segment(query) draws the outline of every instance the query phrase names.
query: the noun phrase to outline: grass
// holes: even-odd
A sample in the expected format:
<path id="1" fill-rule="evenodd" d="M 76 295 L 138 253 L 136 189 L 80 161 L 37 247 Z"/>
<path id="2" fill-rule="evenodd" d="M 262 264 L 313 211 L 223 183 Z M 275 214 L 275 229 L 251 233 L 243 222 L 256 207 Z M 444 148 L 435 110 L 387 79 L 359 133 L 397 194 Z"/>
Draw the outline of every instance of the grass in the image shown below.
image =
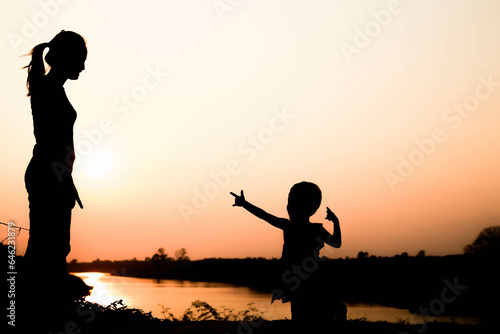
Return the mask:
<path id="1" fill-rule="evenodd" d="M 245 310 L 237 312 L 233 309 L 225 307 L 224 306 L 220 312 L 204 301 L 196 300 L 191 305 L 183 314 L 180 318 L 175 317 L 170 311 L 161 304 L 162 309 L 161 313 L 164 315 L 164 320 L 177 321 L 205 321 L 209 320 L 224 321 L 260 321 L 264 319 L 262 317 L 264 312 L 259 311 L 254 305 L 254 303 L 247 304 L 248 308 Z"/>
<path id="2" fill-rule="evenodd" d="M 225 309 L 220 313 L 204 301 L 196 300 L 179 318 L 170 313 L 168 308 L 163 307 L 164 319 L 154 318 L 150 312 L 145 312 L 139 309 L 130 309 L 119 300 L 105 307 L 97 304 L 84 301 L 76 301 L 72 307 L 56 325 L 48 329 L 48 333 L 111 334 L 115 333 L 126 334 L 151 334 L 182 333 L 186 334 L 195 333 L 253 334 L 280 333 L 299 333 L 297 324 L 289 320 L 264 320 L 260 311 L 250 303 L 247 310 L 237 312 L 231 309 Z M 306 324 L 300 332 L 313 333 L 321 332 L 342 333 L 368 333 L 372 334 L 383 333 L 405 334 L 420 333 L 430 334 L 439 333 L 469 334 L 488 333 L 492 332 L 483 325 L 465 325 L 454 323 L 444 323 L 434 322 L 417 325 L 402 321 L 398 323 L 378 322 L 371 322 L 363 320 L 349 320 L 342 324 L 332 322 L 327 324 L 325 328 L 314 328 L 314 323 Z M 36 323 L 31 323 L 35 328 L 39 328 Z"/>

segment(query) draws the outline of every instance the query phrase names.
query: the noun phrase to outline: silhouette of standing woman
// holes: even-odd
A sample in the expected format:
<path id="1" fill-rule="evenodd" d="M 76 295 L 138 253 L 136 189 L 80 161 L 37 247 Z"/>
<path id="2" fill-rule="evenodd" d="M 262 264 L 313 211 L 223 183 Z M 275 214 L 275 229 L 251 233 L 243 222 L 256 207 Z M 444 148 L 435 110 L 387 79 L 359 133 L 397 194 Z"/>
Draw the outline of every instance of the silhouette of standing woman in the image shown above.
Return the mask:
<path id="1" fill-rule="evenodd" d="M 33 156 L 26 170 L 25 181 L 29 202 L 30 235 L 25 256 L 30 273 L 46 274 L 48 269 L 52 279 L 65 279 L 68 275 L 66 267 L 66 257 L 70 251 L 70 231 L 71 213 L 76 200 L 83 209 L 72 176 L 72 169 L 75 156 L 73 137 L 73 127 L 77 114 L 67 97 L 63 86 L 67 79 L 74 80 L 78 79 L 80 72 L 84 70 L 87 51 L 85 40 L 77 33 L 62 30 L 48 43 L 39 44 L 32 49 L 30 63 L 26 66 L 28 70 L 27 87 L 31 105 L 36 143 L 33 150 Z M 43 59 L 43 52 L 48 49 L 45 59 L 50 68 L 47 74 Z"/>

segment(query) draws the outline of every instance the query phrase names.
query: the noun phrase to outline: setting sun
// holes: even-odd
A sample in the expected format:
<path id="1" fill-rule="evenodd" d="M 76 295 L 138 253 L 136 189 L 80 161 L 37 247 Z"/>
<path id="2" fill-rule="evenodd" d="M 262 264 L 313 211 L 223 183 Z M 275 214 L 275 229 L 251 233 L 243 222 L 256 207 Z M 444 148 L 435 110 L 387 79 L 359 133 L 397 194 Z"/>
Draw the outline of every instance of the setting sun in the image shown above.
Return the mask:
<path id="1" fill-rule="evenodd" d="M 98 177 L 102 177 L 108 174 L 112 170 L 113 166 L 113 160 L 110 154 L 106 150 L 100 149 L 96 149 L 91 153 L 82 159 L 82 167 L 84 168 L 85 172 L 92 176 Z"/>

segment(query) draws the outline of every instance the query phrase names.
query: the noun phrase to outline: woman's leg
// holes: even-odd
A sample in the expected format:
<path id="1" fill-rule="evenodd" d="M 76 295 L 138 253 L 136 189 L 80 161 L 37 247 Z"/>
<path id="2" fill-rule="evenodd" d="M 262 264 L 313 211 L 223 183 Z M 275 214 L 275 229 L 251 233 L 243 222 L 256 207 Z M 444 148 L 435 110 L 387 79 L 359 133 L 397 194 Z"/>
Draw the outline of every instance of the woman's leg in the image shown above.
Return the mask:
<path id="1" fill-rule="evenodd" d="M 74 199 L 71 194 L 64 190 L 72 188 L 64 184 L 68 181 L 61 182 L 56 178 L 51 170 L 47 170 L 46 166 L 30 163 L 26 172 L 25 179 L 29 202 L 30 234 L 26 254 L 26 259 L 32 270 L 41 271 L 47 271 L 55 275 L 62 275 L 67 274 L 66 265 L 66 258 L 70 251 L 70 239 L 71 211 L 74 206 Z"/>
<path id="2" fill-rule="evenodd" d="M 30 197 L 30 211 L 29 215 L 30 221 L 30 233 L 27 250 L 25 256 L 28 263 L 32 270 L 49 272 L 54 275 L 63 275 L 67 273 L 66 266 L 66 257 L 70 251 L 70 239 L 71 209 L 49 203 L 45 200 L 39 201 Z"/>

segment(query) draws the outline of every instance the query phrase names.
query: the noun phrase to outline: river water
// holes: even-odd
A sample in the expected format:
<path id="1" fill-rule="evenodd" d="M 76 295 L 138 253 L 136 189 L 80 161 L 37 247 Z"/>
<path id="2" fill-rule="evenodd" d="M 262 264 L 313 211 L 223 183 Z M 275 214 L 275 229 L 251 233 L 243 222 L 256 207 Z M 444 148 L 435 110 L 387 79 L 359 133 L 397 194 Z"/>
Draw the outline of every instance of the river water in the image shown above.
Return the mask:
<path id="1" fill-rule="evenodd" d="M 285 319 L 291 319 L 290 304 L 276 301 L 271 305 L 271 294 L 244 287 L 223 283 L 196 282 L 173 280 L 161 280 L 116 276 L 107 273 L 86 272 L 73 274 L 83 279 L 86 284 L 94 287 L 91 294 L 85 300 L 103 305 L 108 305 L 114 301 L 121 300 L 130 308 L 139 308 L 146 312 L 151 311 L 154 317 L 163 318 L 162 310 L 166 309 L 176 317 L 180 318 L 186 309 L 190 307 L 192 302 L 198 300 L 206 302 L 219 311 L 225 308 L 234 309 L 235 313 L 248 309 L 250 303 L 260 311 L 265 312 L 263 318 L 270 320 Z M 364 319 L 368 321 L 377 321 L 398 322 L 403 320 L 413 324 L 434 321 L 453 321 L 463 323 L 475 323 L 479 321 L 475 318 L 455 317 L 427 317 L 413 314 L 407 310 L 371 304 L 347 304 L 348 312 L 348 319 Z"/>

